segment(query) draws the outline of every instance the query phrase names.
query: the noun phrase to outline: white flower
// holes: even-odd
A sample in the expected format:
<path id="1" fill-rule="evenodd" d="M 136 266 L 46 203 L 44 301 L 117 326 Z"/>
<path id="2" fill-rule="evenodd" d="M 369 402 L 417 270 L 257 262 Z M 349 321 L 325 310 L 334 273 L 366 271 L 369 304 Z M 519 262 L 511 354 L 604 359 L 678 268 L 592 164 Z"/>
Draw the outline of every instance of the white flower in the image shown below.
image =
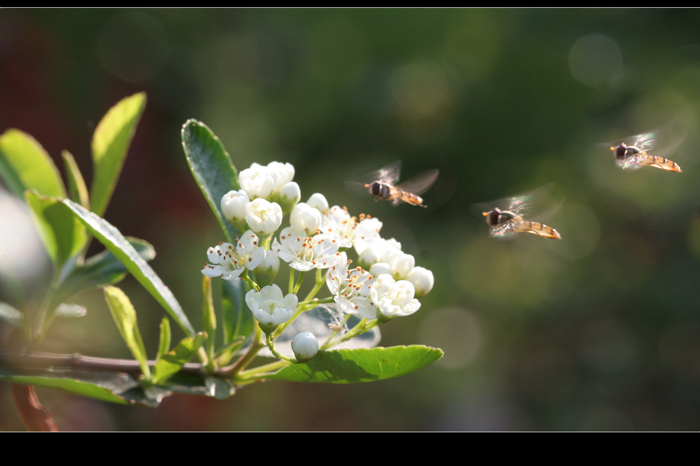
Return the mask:
<path id="1" fill-rule="evenodd" d="M 346 208 L 335 205 L 325 211 L 320 229 L 324 233 L 334 237 L 339 243 L 341 248 L 348 248 L 354 246 L 358 254 L 362 252 L 370 242 L 378 238 L 382 223 L 374 218 L 367 217 L 362 213 L 359 218 L 350 215 Z"/>
<path id="2" fill-rule="evenodd" d="M 383 253 L 384 245 L 379 242 L 375 242 L 364 249 L 362 253 L 358 256 L 358 262 L 360 266 L 366 269 L 370 269 L 373 264 L 377 263 L 382 262 Z"/>
<path id="3" fill-rule="evenodd" d="M 377 262 L 389 262 L 385 258 L 389 257 L 393 250 L 401 250 L 401 244 L 394 239 L 375 238 L 367 243 L 361 252 L 355 248 L 359 255 L 358 260 L 363 268 L 369 269 L 371 265 Z"/>
<path id="4" fill-rule="evenodd" d="M 246 191 L 251 199 L 262 198 L 270 200 L 272 195 L 278 195 L 285 185 L 289 184 L 293 179 L 295 171 L 293 166 L 289 163 L 271 162 L 266 166 L 254 163 L 248 168 L 243 170 L 239 173 L 239 183 L 242 189 Z M 294 186 L 290 185 L 285 193 L 289 194 L 289 190 L 294 191 Z"/>
<path id="5" fill-rule="evenodd" d="M 279 204 L 272 202 L 272 203 L 262 198 L 258 198 L 247 204 L 246 203 L 245 216 L 246 222 L 251 229 L 257 233 L 263 235 L 270 234 L 278 229 L 282 222 L 283 213 Z"/>
<path id="6" fill-rule="evenodd" d="M 292 181 L 295 173 L 295 169 L 290 163 L 270 162 L 267 167 L 268 172 L 275 182 L 274 185 L 273 192 L 279 192 L 283 186 Z"/>
<path id="7" fill-rule="evenodd" d="M 312 236 L 307 236 L 304 231 L 293 227 L 287 227 L 282 230 L 279 243 L 275 237 L 273 242 L 272 249 L 278 254 L 279 258 L 289 263 L 289 266 L 299 271 L 306 271 L 316 268 L 322 269 L 327 268 L 335 263 L 338 250 L 338 243 L 333 239 L 323 234 L 319 234 Z"/>
<path id="8" fill-rule="evenodd" d="M 320 193 L 315 193 L 308 198 L 307 204 L 317 209 L 322 213 L 328 211 L 329 205 L 324 195 Z"/>
<path id="9" fill-rule="evenodd" d="M 222 197 L 221 202 L 221 208 L 224 215 L 227 219 L 233 223 L 241 222 L 244 219 L 246 206 L 250 201 L 248 194 L 243 190 L 236 191 L 232 190 Z"/>
<path id="10" fill-rule="evenodd" d="M 294 228 L 306 231 L 308 233 L 314 234 L 320 228 L 322 217 L 320 211 L 310 206 L 306 203 L 298 203 L 293 209 L 290 215 L 290 225 Z"/>
<path id="11" fill-rule="evenodd" d="M 406 280 L 394 280 L 389 274 L 384 274 L 377 277 L 370 291 L 370 298 L 377 307 L 382 318 L 388 319 L 400 316 L 405 316 L 415 313 L 420 307 L 420 302 L 414 298 L 415 291 L 412 283 Z"/>
<path id="12" fill-rule="evenodd" d="M 319 349 L 319 342 L 312 332 L 303 332 L 297 334 L 292 341 L 291 346 L 297 360 L 301 362 L 308 361 L 316 355 Z"/>
<path id="13" fill-rule="evenodd" d="M 273 250 L 266 250 L 265 258 L 255 269 L 255 279 L 259 286 L 263 286 L 271 284 L 274 279 L 277 275 L 279 271 L 280 261 L 275 251 Z"/>
<path id="14" fill-rule="evenodd" d="M 242 189 L 245 190 L 251 199 L 262 198 L 268 198 L 272 193 L 276 187 L 277 177 L 265 166 L 255 163 L 248 168 L 243 170 L 239 173 L 239 183 Z"/>
<path id="15" fill-rule="evenodd" d="M 260 291 L 251 290 L 246 294 L 245 301 L 255 317 L 259 322 L 264 331 L 268 332 L 273 330 L 279 325 L 289 320 L 295 312 L 298 301 L 297 296 L 291 293 L 284 296 L 280 288 L 275 284 L 263 287 Z"/>
<path id="16" fill-rule="evenodd" d="M 355 228 L 353 240 L 353 245 L 357 253 L 360 254 L 367 248 L 367 246 L 373 242 L 381 239 L 379 232 L 383 224 L 377 218 L 360 215 L 360 220 Z"/>
<path id="17" fill-rule="evenodd" d="M 434 277 L 431 271 L 422 267 L 414 267 L 411 272 L 407 275 L 406 279 L 411 282 L 414 286 L 416 294 L 416 297 L 421 297 L 430 292 L 434 284 Z"/>
<path id="18" fill-rule="evenodd" d="M 326 276 L 326 283 L 330 291 L 334 296 L 334 300 L 337 304 L 339 309 L 343 312 L 351 314 L 358 314 L 364 318 L 372 318 L 376 317 L 377 309 L 372 303 L 369 297 L 373 282 L 372 275 L 359 267 L 348 269 L 349 262 L 347 256 L 344 252 L 337 255 L 338 259 L 336 263 L 328 269 Z"/>
<path id="19" fill-rule="evenodd" d="M 244 269 L 252 270 L 264 261 L 266 253 L 265 249 L 258 246 L 258 238 L 252 231 L 248 230 L 236 242 L 235 246 L 229 243 L 223 242 L 216 246 L 208 248 L 207 254 L 209 262 L 202 271 L 203 274 L 210 277 L 220 277 L 228 280 L 236 278 L 241 275 Z"/>
<path id="20" fill-rule="evenodd" d="M 299 201 L 301 197 L 301 194 L 299 186 L 296 182 L 292 181 L 285 184 L 280 188 L 279 192 L 271 196 L 271 200 L 278 202 L 281 206 L 284 212 L 289 212 Z"/>
<path id="21" fill-rule="evenodd" d="M 389 264 L 385 262 L 377 262 L 373 264 L 372 264 L 370 268 L 370 273 L 375 276 L 378 276 L 382 274 L 387 274 L 391 275 L 391 268 Z"/>
<path id="22" fill-rule="evenodd" d="M 381 262 L 389 264 L 392 276 L 396 279 L 404 279 L 411 271 L 415 265 L 415 260 L 413 256 L 402 251 L 400 243 L 394 239 L 388 239 L 378 238 L 368 243 L 366 248 L 359 254 L 358 261 L 361 266 L 366 269 L 370 269 L 373 264 Z"/>
<path id="23" fill-rule="evenodd" d="M 383 261 L 388 263 L 392 271 L 392 276 L 396 279 L 401 279 L 406 278 L 413 269 L 415 265 L 415 260 L 413 256 L 398 249 L 388 248 L 385 255 L 383 257 Z"/>
<path id="24" fill-rule="evenodd" d="M 320 226 L 320 231 L 336 239 L 339 243 L 339 247 L 344 248 L 348 248 L 352 246 L 352 241 L 354 237 L 354 231 L 357 224 L 356 219 L 349 214 L 346 208 L 335 205 L 324 212 L 326 212 L 322 219 L 322 223 Z"/>

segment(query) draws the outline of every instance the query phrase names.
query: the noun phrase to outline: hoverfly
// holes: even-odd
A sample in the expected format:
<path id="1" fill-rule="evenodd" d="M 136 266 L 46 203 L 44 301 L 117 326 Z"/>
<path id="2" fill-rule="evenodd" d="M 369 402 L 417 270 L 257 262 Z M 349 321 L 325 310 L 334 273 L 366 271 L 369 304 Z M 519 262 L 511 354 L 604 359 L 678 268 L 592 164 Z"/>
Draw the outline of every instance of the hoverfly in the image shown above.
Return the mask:
<path id="1" fill-rule="evenodd" d="M 418 195 L 425 191 L 433 185 L 437 178 L 439 173 L 439 169 L 432 169 L 422 173 L 404 182 L 397 184 L 399 178 L 402 161 L 398 160 L 386 166 L 367 175 L 365 179 L 374 180 L 363 185 L 375 199 L 375 201 L 383 200 L 392 201 L 393 205 L 397 205 L 403 202 L 416 206 L 427 207 L 423 203 L 423 199 Z"/>
<path id="2" fill-rule="evenodd" d="M 678 134 L 671 142 L 670 135 L 671 122 L 670 122 L 652 131 L 628 137 L 621 141 L 616 146 L 614 142 L 610 150 L 614 152 L 615 159 L 618 166 L 624 169 L 637 169 L 644 166 L 649 166 L 672 172 L 681 172 L 682 170 L 678 164 L 662 156 L 664 154 L 670 153 L 678 147 L 685 137 L 685 132 Z M 649 153 L 652 149 L 658 155 L 653 155 Z M 627 145 L 624 141 L 630 142 L 632 145 Z"/>
<path id="3" fill-rule="evenodd" d="M 543 209 L 548 207 L 551 215 L 558 208 L 561 202 L 554 204 L 548 193 L 552 189 L 553 183 L 518 196 L 485 203 L 476 204 L 473 208 L 478 210 L 485 219 L 490 228 L 490 235 L 497 238 L 509 238 L 518 233 L 532 233 L 544 238 L 557 239 L 562 239 L 561 235 L 553 228 L 547 225 L 524 218 L 526 212 L 535 215 Z"/>

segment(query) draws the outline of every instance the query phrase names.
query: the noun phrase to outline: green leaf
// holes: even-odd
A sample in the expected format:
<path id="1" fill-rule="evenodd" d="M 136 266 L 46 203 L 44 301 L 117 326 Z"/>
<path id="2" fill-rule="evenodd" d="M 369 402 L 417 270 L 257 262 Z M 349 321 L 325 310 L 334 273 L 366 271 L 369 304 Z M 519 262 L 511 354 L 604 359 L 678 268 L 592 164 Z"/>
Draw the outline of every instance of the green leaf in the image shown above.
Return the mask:
<path id="1" fill-rule="evenodd" d="M 197 183 L 225 233 L 227 241 L 231 242 L 239 232 L 224 216 L 221 207 L 221 198 L 231 190 L 239 190 L 238 174 L 228 154 L 220 141 L 207 126 L 200 122 L 191 119 L 184 124 L 181 133 L 183 148 L 192 173 Z"/>
<path id="2" fill-rule="evenodd" d="M 136 279 L 164 308 L 182 329 L 191 337 L 196 333 L 180 305 L 170 290 L 134 248 L 118 230 L 108 222 L 77 204 L 67 199 L 63 201 L 73 212 L 82 223 L 86 226 L 93 236 L 105 246 L 126 268 Z"/>
<path id="3" fill-rule="evenodd" d="M 235 394 L 235 387 L 230 381 L 215 377 L 205 377 L 205 385 L 208 391 L 208 395 L 217 399 L 218 400 L 222 400 L 226 399 Z"/>
<path id="4" fill-rule="evenodd" d="M 65 189 L 58 170 L 50 156 L 36 140 L 29 135 L 17 129 L 9 129 L 0 136 L 0 175 L 6 183 L 8 187 L 15 195 L 20 196 L 27 190 L 34 189 L 39 193 L 46 196 L 65 197 Z"/>
<path id="5" fill-rule="evenodd" d="M 127 267 L 114 256 L 108 249 L 89 258 L 81 265 L 77 265 L 71 269 L 69 274 L 63 277 L 55 294 L 57 301 L 61 301 L 80 291 L 91 288 L 115 284 L 122 280 L 128 272 Z M 155 251 L 150 243 L 140 239 L 128 237 L 127 240 L 130 244 L 144 260 L 149 261 L 155 257 Z"/>
<path id="6" fill-rule="evenodd" d="M 90 208 L 88 191 L 83 177 L 71 153 L 64 150 L 62 154 L 67 177 L 69 198 L 86 208 Z"/>
<path id="7" fill-rule="evenodd" d="M 171 377 L 163 386 L 175 393 L 203 396 L 215 397 L 218 399 L 222 399 L 235 393 L 235 385 L 231 382 L 227 380 L 210 377 L 206 377 L 204 381 L 199 377 L 182 373 L 180 372 Z"/>
<path id="8" fill-rule="evenodd" d="M 197 352 L 206 336 L 202 331 L 194 337 L 187 337 L 180 341 L 176 347 L 159 358 L 154 367 L 152 383 L 156 384 L 161 384 L 178 372 Z"/>
<path id="9" fill-rule="evenodd" d="M 109 372 L 85 371 L 70 369 L 53 369 L 41 371 L 19 370 L 14 369 L 0 368 L 0 380 L 15 383 L 61 389 L 71 393 L 104 401 L 121 404 L 132 404 L 135 400 L 122 395 L 138 386 L 137 381 L 126 374 Z"/>
<path id="10" fill-rule="evenodd" d="M 392 378 L 407 374 L 423 367 L 441 358 L 444 352 L 439 349 L 418 345 L 397 347 L 364 349 L 345 349 L 320 352 L 308 362 L 289 365 L 269 377 L 271 379 L 299 382 L 313 382 L 345 384 L 349 383 L 368 382 Z"/>
<path id="11" fill-rule="evenodd" d="M 34 191 L 25 191 L 25 198 L 30 208 L 34 222 L 37 227 L 40 236 L 57 270 L 61 269 L 68 260 L 79 252 L 87 242 L 87 235 L 84 226 L 75 217 L 70 210 L 63 204 L 61 199 L 41 195 Z"/>
<path id="12" fill-rule="evenodd" d="M 92 186 L 90 191 L 92 211 L 101 216 L 105 211 L 117 182 L 135 130 L 145 106 L 146 100 L 146 93 L 137 93 L 120 101 L 107 112 L 98 125 L 93 136 L 92 145 L 92 155 L 94 166 L 94 174 Z"/>
<path id="13" fill-rule="evenodd" d="M 158 351 L 156 358 L 156 363 L 165 355 L 169 352 L 172 338 L 170 325 L 169 321 L 167 317 L 163 317 L 160 324 L 159 342 Z"/>
<path id="14" fill-rule="evenodd" d="M 246 338 L 251 335 L 254 329 L 254 318 L 252 313 L 245 303 L 246 289 L 243 280 L 221 280 L 221 295 L 222 315 L 224 339 L 224 345 L 228 345 L 242 337 Z"/>
<path id="15" fill-rule="evenodd" d="M 150 370 L 144 343 L 138 328 L 136 313 L 130 301 L 123 291 L 118 288 L 109 286 L 104 288 L 105 297 L 112 315 L 119 330 L 127 346 L 138 363 L 145 378 L 150 381 Z"/>

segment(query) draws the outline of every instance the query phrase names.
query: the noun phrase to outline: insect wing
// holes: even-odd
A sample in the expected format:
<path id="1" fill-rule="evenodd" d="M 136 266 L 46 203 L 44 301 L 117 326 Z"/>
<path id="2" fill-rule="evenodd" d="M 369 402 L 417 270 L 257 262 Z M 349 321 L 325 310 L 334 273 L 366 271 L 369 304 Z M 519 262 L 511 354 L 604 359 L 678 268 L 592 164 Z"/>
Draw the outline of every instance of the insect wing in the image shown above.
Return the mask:
<path id="1" fill-rule="evenodd" d="M 640 162 L 640 158 L 637 154 L 632 156 L 628 157 L 616 161 L 617 165 L 622 168 L 628 170 L 636 170 L 641 168 Z"/>
<path id="2" fill-rule="evenodd" d="M 477 203 L 472 205 L 471 209 L 476 216 L 482 218 L 484 212 L 489 212 L 498 207 L 501 211 L 509 211 L 519 215 L 535 216 L 543 219 L 554 213 L 560 206 L 563 200 L 554 200 L 551 194 L 554 187 L 554 182 L 541 187 L 521 194 L 516 196 L 508 197 L 486 202 Z"/>
<path id="3" fill-rule="evenodd" d="M 387 184 L 394 185 L 398 182 L 400 176 L 401 166 L 401 160 L 397 160 L 377 170 L 365 174 L 362 178 L 366 183 L 371 183 L 375 181 L 379 181 Z"/>
<path id="4" fill-rule="evenodd" d="M 433 169 L 422 173 L 396 186 L 398 188 L 410 193 L 418 195 L 424 192 L 434 184 L 438 177 L 439 173 L 439 169 Z"/>
<path id="5" fill-rule="evenodd" d="M 366 185 L 379 181 L 385 183 L 396 183 L 400 174 L 401 165 L 401 161 L 397 160 L 380 169 L 369 172 L 357 177 L 356 180 L 346 180 L 345 183 L 347 188 L 358 193 L 362 193 L 366 195 L 367 192 Z"/>
<path id="6" fill-rule="evenodd" d="M 490 235 L 495 238 L 502 239 L 508 239 L 513 237 L 515 233 L 515 226 L 517 225 L 517 221 L 511 221 L 507 221 L 499 225 L 494 226 L 490 227 Z"/>
<path id="7" fill-rule="evenodd" d="M 611 147 L 615 147 L 624 142 L 627 146 L 634 146 L 639 149 L 648 153 L 654 151 L 653 155 L 660 156 L 664 156 L 673 152 L 678 148 L 685 138 L 687 131 L 680 129 L 674 129 L 673 120 L 651 131 L 627 137 L 616 141 L 611 144 Z"/>

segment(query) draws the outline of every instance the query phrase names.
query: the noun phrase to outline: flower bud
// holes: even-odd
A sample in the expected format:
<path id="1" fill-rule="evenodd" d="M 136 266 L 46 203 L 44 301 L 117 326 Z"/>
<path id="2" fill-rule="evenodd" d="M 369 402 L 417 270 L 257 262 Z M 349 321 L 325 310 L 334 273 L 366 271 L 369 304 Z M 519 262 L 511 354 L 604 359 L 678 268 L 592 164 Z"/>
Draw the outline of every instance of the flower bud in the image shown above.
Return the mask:
<path id="1" fill-rule="evenodd" d="M 320 193 L 315 193 L 308 198 L 307 204 L 314 208 L 318 209 L 321 212 L 325 212 L 329 210 L 329 205 L 324 195 Z"/>
<path id="2" fill-rule="evenodd" d="M 292 181 L 283 185 L 278 193 L 272 195 L 272 200 L 280 204 L 284 213 L 290 212 L 298 203 L 301 197 L 301 194 L 299 186 L 296 182 Z"/>
<path id="3" fill-rule="evenodd" d="M 296 335 L 291 343 L 292 349 L 298 362 L 306 362 L 315 356 L 319 349 L 319 343 L 316 337 L 310 332 L 303 332 Z"/>
<path id="4" fill-rule="evenodd" d="M 392 274 L 391 268 L 389 264 L 385 262 L 378 262 L 373 264 L 372 264 L 369 270 L 372 276 L 378 276 L 382 274 Z"/>
<path id="5" fill-rule="evenodd" d="M 299 203 L 293 209 L 290 216 L 290 225 L 295 228 L 303 230 L 312 235 L 314 234 L 321 224 L 322 218 L 320 211 L 312 207 L 305 203 Z"/>
<path id="6" fill-rule="evenodd" d="M 249 227 L 255 232 L 261 235 L 269 235 L 278 229 L 282 222 L 283 213 L 279 204 L 272 202 L 272 203 L 262 198 L 258 198 L 246 205 L 245 220 Z"/>
<path id="7" fill-rule="evenodd" d="M 267 167 L 254 162 L 249 168 L 242 170 L 239 174 L 239 183 L 242 189 L 247 192 L 251 199 L 262 198 L 266 199 L 271 195 L 275 188 L 277 179 L 270 171 Z"/>
<path id="8" fill-rule="evenodd" d="M 358 262 L 361 267 L 366 270 L 370 270 L 371 266 L 375 263 L 382 261 L 382 254 L 383 250 L 382 245 L 377 243 L 368 245 L 358 257 Z"/>
<path id="9" fill-rule="evenodd" d="M 424 296 L 431 291 L 434 284 L 434 277 L 431 271 L 422 267 L 414 267 L 412 271 L 408 275 L 406 279 L 414 285 L 415 289 L 415 294 L 417 298 Z"/>
<path id="10" fill-rule="evenodd" d="M 242 231 L 245 229 L 245 212 L 246 206 L 250 201 L 248 194 L 243 190 L 236 191 L 232 190 L 222 197 L 221 202 L 221 208 L 224 215 L 235 227 Z"/>
<path id="11" fill-rule="evenodd" d="M 385 259 L 390 265 L 392 272 L 392 276 L 396 279 L 403 279 L 411 272 L 415 265 L 415 260 L 413 256 L 398 250 L 390 250 L 390 253 L 385 255 Z"/>
<path id="12" fill-rule="evenodd" d="M 275 181 L 274 191 L 280 191 L 283 186 L 288 183 L 291 182 L 295 174 L 294 166 L 289 163 L 285 163 L 273 161 L 268 164 L 267 167 L 268 173 L 272 176 Z"/>
<path id="13" fill-rule="evenodd" d="M 260 286 L 266 286 L 271 284 L 279 271 L 280 265 L 280 261 L 275 251 L 271 250 L 265 250 L 266 254 L 264 259 L 254 270 L 256 283 Z"/>

